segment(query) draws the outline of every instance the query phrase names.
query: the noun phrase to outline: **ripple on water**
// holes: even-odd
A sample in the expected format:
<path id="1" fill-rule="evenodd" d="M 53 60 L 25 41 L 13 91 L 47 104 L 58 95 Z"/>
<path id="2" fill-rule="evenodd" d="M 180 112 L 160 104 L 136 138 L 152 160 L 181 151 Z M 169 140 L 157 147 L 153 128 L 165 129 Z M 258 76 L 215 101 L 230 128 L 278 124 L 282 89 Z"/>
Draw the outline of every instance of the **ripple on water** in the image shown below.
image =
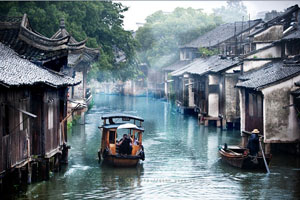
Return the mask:
<path id="1" fill-rule="evenodd" d="M 174 111 L 170 104 L 153 99 L 100 95 L 95 94 L 95 106 L 88 112 L 85 119 L 88 124 L 82 125 L 74 125 L 72 133 L 68 133 L 68 143 L 72 146 L 70 150 L 69 165 L 64 173 L 56 174 L 48 181 L 42 182 L 25 195 L 25 199 L 47 199 L 51 200 L 64 199 L 223 199 L 300 199 L 299 187 L 300 183 L 299 162 L 286 157 L 278 158 L 273 154 L 274 159 L 271 164 L 271 174 L 267 175 L 263 172 L 250 172 L 237 169 L 220 162 L 217 146 L 226 143 L 235 145 L 240 143 L 240 131 L 224 131 L 211 127 L 198 126 L 197 118 L 184 116 Z M 124 112 L 144 117 L 145 132 L 142 137 L 147 159 L 135 168 L 112 168 L 98 163 L 95 157 L 100 144 L 99 124 L 102 115 L 114 112 Z"/>
<path id="2" fill-rule="evenodd" d="M 64 176 L 68 176 L 73 174 L 76 173 L 80 173 L 80 171 L 85 171 L 89 169 L 91 169 L 91 167 L 89 166 L 77 165 L 73 165 L 65 172 Z"/>

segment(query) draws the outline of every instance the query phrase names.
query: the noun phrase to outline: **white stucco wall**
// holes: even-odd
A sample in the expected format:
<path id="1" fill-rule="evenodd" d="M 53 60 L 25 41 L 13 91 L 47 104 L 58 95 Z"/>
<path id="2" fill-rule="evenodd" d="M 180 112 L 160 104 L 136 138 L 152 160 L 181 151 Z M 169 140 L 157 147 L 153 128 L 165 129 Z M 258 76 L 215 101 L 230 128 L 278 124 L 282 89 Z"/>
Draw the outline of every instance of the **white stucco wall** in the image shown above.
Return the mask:
<path id="1" fill-rule="evenodd" d="M 238 71 L 241 70 L 241 65 L 238 65 L 238 66 L 231 68 L 227 70 L 226 69 L 226 73 L 234 73 L 234 71 Z"/>
<path id="2" fill-rule="evenodd" d="M 78 85 L 74 86 L 74 96 L 75 100 L 77 98 L 83 98 L 83 92 L 84 94 L 83 87 L 83 72 L 75 72 L 75 79 L 80 80 L 81 80 L 81 83 Z"/>
<path id="3" fill-rule="evenodd" d="M 208 95 L 208 100 L 209 104 L 208 109 L 208 115 L 212 117 L 218 117 L 219 113 L 219 95 L 216 93 L 212 93 Z"/>
<path id="4" fill-rule="evenodd" d="M 263 50 L 261 50 L 258 52 L 254 54 L 247 56 L 246 59 L 248 58 L 252 59 L 250 58 L 280 58 L 281 56 L 281 47 L 279 46 L 274 46 Z"/>
<path id="5" fill-rule="evenodd" d="M 166 98 L 168 95 L 168 81 L 167 83 L 168 79 L 168 72 L 164 72 L 164 94 Z"/>
<path id="6" fill-rule="evenodd" d="M 260 33 L 255 35 L 254 38 L 254 42 L 266 42 L 278 40 L 282 38 L 283 34 L 283 25 L 275 25 L 268 28 Z"/>
<path id="7" fill-rule="evenodd" d="M 272 43 L 256 43 L 256 50 L 260 49 L 271 44 Z"/>
<path id="8" fill-rule="evenodd" d="M 224 112 L 227 122 L 231 122 L 238 117 L 239 117 L 239 109 L 236 107 L 240 106 L 238 104 L 238 89 L 234 87 L 238 81 L 238 79 L 237 75 L 228 75 L 226 76 L 225 77 L 225 105 Z"/>
<path id="9" fill-rule="evenodd" d="M 245 59 L 244 63 L 244 67 L 243 65 L 244 72 L 246 72 L 250 70 L 258 68 L 272 61 L 246 61 Z"/>
<path id="10" fill-rule="evenodd" d="M 123 89 L 124 91 L 124 95 L 132 95 L 132 89 L 133 85 L 132 87 L 133 82 L 129 80 L 125 82 L 124 83 Z"/>
<path id="11" fill-rule="evenodd" d="M 210 75 L 212 74 L 208 75 L 209 85 L 218 85 L 219 83 L 219 77 L 215 75 Z"/>
<path id="12" fill-rule="evenodd" d="M 240 105 L 240 116 L 241 120 L 240 118 L 241 122 L 240 120 L 241 131 L 244 131 L 245 129 L 245 116 L 246 118 L 245 111 L 245 90 L 243 89 L 239 89 L 239 93 Z"/>
<path id="13" fill-rule="evenodd" d="M 189 86 L 188 84 L 189 98 L 189 107 L 194 107 L 195 106 L 194 101 L 194 92 L 192 90 L 193 86 L 192 83 L 194 82 L 193 79 L 189 78 L 188 82 Z"/>
<path id="14" fill-rule="evenodd" d="M 287 106 L 293 104 L 293 98 L 290 94 L 291 88 L 295 87 L 294 84 L 295 82 L 300 81 L 300 74 L 298 76 L 286 81 L 270 87 L 263 89 L 262 92 L 264 96 L 263 106 L 264 124 L 264 142 L 268 143 L 289 142 L 295 142 L 300 140 L 300 123 L 295 108 L 292 106 Z"/>

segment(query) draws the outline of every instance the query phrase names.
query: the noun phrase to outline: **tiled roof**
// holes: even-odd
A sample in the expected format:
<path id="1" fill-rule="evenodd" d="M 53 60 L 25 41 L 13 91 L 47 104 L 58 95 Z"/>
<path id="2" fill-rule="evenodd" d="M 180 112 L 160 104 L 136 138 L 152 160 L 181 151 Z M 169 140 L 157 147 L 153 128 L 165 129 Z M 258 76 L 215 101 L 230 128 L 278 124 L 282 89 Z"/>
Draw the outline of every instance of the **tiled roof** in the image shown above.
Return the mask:
<path id="1" fill-rule="evenodd" d="M 251 71 L 250 71 L 239 78 L 244 82 L 240 82 L 235 86 L 239 87 L 250 88 L 255 90 L 259 90 L 259 89 L 276 82 L 286 80 L 286 79 L 300 74 L 300 65 L 285 65 L 282 61 L 280 62 L 272 62 L 265 65 L 261 68 L 257 70 Z"/>
<path id="2" fill-rule="evenodd" d="M 32 63 L 28 60 L 19 57 L 16 52 L 4 45 L 5 44 L 0 43 L 0 81 L 3 85 L 12 86 L 33 85 L 42 83 L 43 84 L 49 85 L 53 87 L 57 87 L 75 85 L 81 82 L 77 81 L 70 77 L 60 74 L 56 72 L 49 71 L 48 69 L 42 68 Z"/>
<path id="3" fill-rule="evenodd" d="M 27 59 L 34 62 L 47 62 L 55 59 L 60 58 L 67 56 L 68 52 L 68 48 L 67 44 L 70 37 L 63 37 L 59 39 L 51 39 L 44 36 L 34 31 L 30 25 L 29 21 L 26 14 L 22 17 L 0 17 L 0 42 L 6 45 L 15 50 L 18 54 Z"/>
<path id="4" fill-rule="evenodd" d="M 292 92 L 290 93 L 297 97 L 300 97 L 300 89 L 298 89 Z"/>
<path id="5" fill-rule="evenodd" d="M 296 39 L 300 39 L 300 29 L 299 28 L 297 29 L 286 36 L 283 37 L 282 40 L 287 40 Z"/>
<path id="6" fill-rule="evenodd" d="M 284 12 L 280 15 L 270 20 L 263 24 L 263 26 L 255 31 L 255 32 L 252 33 L 248 36 L 253 36 L 261 32 L 274 25 L 279 24 L 283 24 L 285 20 L 282 20 L 288 16 L 291 16 L 293 12 L 297 11 L 299 9 L 298 5 L 293 5 L 295 6 L 292 6 L 286 9 L 285 12 Z"/>
<path id="7" fill-rule="evenodd" d="M 187 65 L 192 61 L 189 60 L 179 60 L 174 63 L 170 65 L 163 68 L 164 71 L 174 71 L 183 67 Z"/>
<path id="8" fill-rule="evenodd" d="M 183 48 L 192 48 L 207 47 L 211 47 L 223 42 L 233 37 L 235 34 L 238 35 L 243 32 L 244 32 L 249 29 L 249 21 L 244 21 L 246 22 L 241 22 L 229 23 L 223 24 L 208 32 L 189 43 L 182 46 L 180 47 Z M 254 20 L 250 21 L 250 28 L 254 27 L 255 26 L 261 22 L 260 18 L 259 20 Z M 235 32 L 235 28 L 236 26 L 236 30 Z"/>
<path id="9" fill-rule="evenodd" d="M 99 49 L 89 48 L 85 46 L 86 40 L 80 41 L 81 42 L 76 41 L 74 37 L 73 38 L 65 28 L 65 24 L 64 19 L 60 19 L 60 29 L 50 38 L 53 39 L 58 39 L 66 37 L 69 37 L 68 45 L 69 51 L 70 49 L 68 56 L 68 65 L 73 66 L 74 66 L 81 62 L 88 62 L 86 63 L 92 62 L 98 59 L 99 55 Z"/>
<path id="10" fill-rule="evenodd" d="M 228 59 L 222 59 L 218 56 L 216 55 L 208 58 L 204 58 L 196 59 L 196 60 L 185 67 L 175 71 L 172 74 L 172 76 L 179 76 L 185 73 L 195 74 L 200 75 L 211 72 L 216 73 L 226 69 L 239 63 L 239 61 L 238 60 Z"/>

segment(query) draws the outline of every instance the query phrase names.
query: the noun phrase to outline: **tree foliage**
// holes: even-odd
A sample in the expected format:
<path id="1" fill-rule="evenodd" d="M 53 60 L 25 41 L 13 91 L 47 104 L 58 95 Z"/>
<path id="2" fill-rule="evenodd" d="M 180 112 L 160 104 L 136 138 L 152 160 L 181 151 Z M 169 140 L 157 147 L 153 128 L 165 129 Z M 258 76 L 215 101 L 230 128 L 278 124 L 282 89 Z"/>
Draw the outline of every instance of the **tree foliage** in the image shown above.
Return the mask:
<path id="1" fill-rule="evenodd" d="M 136 37 L 137 41 L 140 43 L 140 47 L 138 51 L 138 56 L 140 61 L 148 64 L 148 66 L 160 68 L 175 61 L 179 56 L 179 47 L 184 44 L 185 44 L 198 37 L 202 34 L 212 29 L 221 23 L 220 17 L 204 13 L 201 9 L 186 8 L 176 8 L 172 13 L 165 13 L 162 11 L 158 11 L 147 17 L 145 25 L 137 30 Z"/>
<path id="2" fill-rule="evenodd" d="M 208 57 L 213 55 L 217 55 L 218 54 L 218 50 L 216 49 L 209 49 L 201 47 L 198 49 L 199 54 L 204 57 Z"/>
<path id="3" fill-rule="evenodd" d="M 213 9 L 215 15 L 220 16 L 224 22 L 229 22 L 242 21 L 242 20 L 244 16 L 244 20 L 247 20 L 247 9 L 245 5 L 241 1 L 237 0 L 230 0 L 232 1 L 227 1 L 227 5 L 222 7 Z"/>
<path id="4" fill-rule="evenodd" d="M 110 74 L 114 74 L 114 77 L 120 79 L 127 79 L 136 71 L 135 50 L 137 43 L 132 37 L 132 33 L 123 29 L 123 13 L 129 8 L 122 6 L 122 3 L 114 3 L 110 1 L 94 1 L 82 2 L 78 1 L 70 2 L 61 1 L 57 2 L 38 1 L 34 2 L 0 2 L 0 16 L 22 16 L 25 12 L 28 16 L 32 26 L 35 30 L 48 37 L 51 37 L 59 28 L 59 21 L 62 17 L 65 20 L 66 28 L 69 32 L 76 40 L 80 41 L 88 38 L 87 45 L 89 47 L 101 49 L 101 55 L 99 61 L 93 65 L 90 76 L 99 80 L 103 80 L 103 78 L 111 78 Z M 126 58 L 125 62 L 116 62 L 115 56 L 117 52 L 122 52 Z M 101 73 L 106 72 L 106 77 Z"/>

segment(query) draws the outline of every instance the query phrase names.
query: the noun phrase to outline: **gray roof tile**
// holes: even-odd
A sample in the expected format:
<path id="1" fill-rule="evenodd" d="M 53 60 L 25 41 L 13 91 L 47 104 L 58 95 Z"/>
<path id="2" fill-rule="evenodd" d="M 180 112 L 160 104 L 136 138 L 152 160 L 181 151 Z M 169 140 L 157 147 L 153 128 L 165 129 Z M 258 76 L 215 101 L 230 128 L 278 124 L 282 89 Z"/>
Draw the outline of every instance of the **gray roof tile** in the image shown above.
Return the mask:
<path id="1" fill-rule="evenodd" d="M 296 39 L 300 39 L 300 29 L 299 28 L 297 29 L 286 36 L 283 37 L 282 40 L 287 40 Z"/>
<path id="2" fill-rule="evenodd" d="M 265 65 L 261 68 L 257 70 L 251 71 L 242 75 L 239 79 L 243 81 L 244 82 L 240 82 L 235 86 L 239 87 L 250 88 L 250 89 L 259 90 L 259 89 L 276 82 L 285 80 L 290 77 L 296 76 L 296 75 L 300 74 L 300 65 L 286 65 L 281 61 L 279 62 L 272 62 Z"/>
<path id="3" fill-rule="evenodd" d="M 172 75 L 173 76 L 179 76 L 185 73 L 195 74 L 200 75 L 211 72 L 216 73 L 226 69 L 230 67 L 239 63 L 239 61 L 238 60 L 228 59 L 224 59 L 218 58 L 220 57 L 216 55 L 208 58 L 201 58 L 194 60 L 195 61 L 186 66 L 180 69 L 173 72 Z"/>
<path id="4" fill-rule="evenodd" d="M 194 40 L 189 43 L 182 46 L 180 47 L 183 48 L 192 48 L 207 47 L 211 47 L 223 42 L 229 39 L 235 35 L 235 25 L 236 27 L 236 35 L 240 35 L 239 34 L 248 30 L 249 26 L 249 21 L 243 22 L 229 23 L 223 24 L 208 32 Z M 259 20 L 254 20 L 250 21 L 250 28 L 255 26 L 261 22 L 260 18 Z"/>
<path id="5" fill-rule="evenodd" d="M 189 60 L 179 60 L 174 63 L 170 65 L 163 68 L 164 71 L 174 71 L 183 67 L 187 65 L 192 61 Z"/>
<path id="6" fill-rule="evenodd" d="M 52 72 L 47 69 L 38 66 L 25 59 L 19 57 L 16 52 L 1 43 L 0 44 L 0 82 L 5 85 L 12 86 L 32 85 L 41 83 L 49 85 L 55 87 L 75 85 L 81 82 L 77 81 L 70 77 L 54 72 Z"/>

